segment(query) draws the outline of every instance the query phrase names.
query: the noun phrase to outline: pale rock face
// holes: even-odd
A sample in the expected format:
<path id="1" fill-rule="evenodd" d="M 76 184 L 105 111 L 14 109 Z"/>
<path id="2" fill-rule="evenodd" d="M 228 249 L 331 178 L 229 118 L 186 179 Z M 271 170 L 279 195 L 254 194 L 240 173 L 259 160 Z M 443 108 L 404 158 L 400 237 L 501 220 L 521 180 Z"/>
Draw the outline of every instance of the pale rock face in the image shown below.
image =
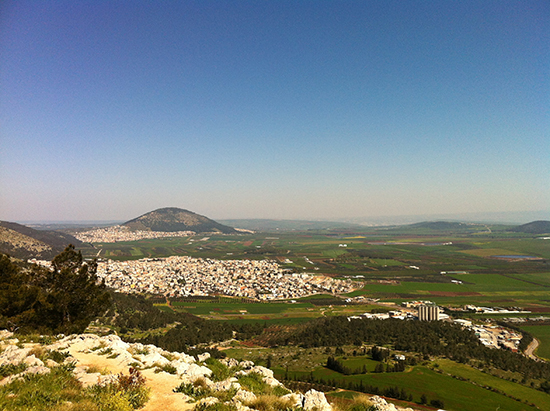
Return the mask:
<path id="1" fill-rule="evenodd" d="M 0 340 L 7 340 L 13 337 L 13 333 L 7 330 L 0 330 Z"/>
<path id="2" fill-rule="evenodd" d="M 166 365 L 170 363 L 171 362 L 157 352 L 153 352 L 155 353 L 151 353 L 144 355 L 136 355 L 136 358 L 146 367 L 152 367 L 155 365 L 162 366 Z"/>
<path id="3" fill-rule="evenodd" d="M 219 402 L 219 401 L 217 398 L 213 397 L 207 397 L 202 399 L 197 402 L 197 406 L 205 404 L 206 406 L 213 405 Z"/>
<path id="4" fill-rule="evenodd" d="M 290 393 L 285 395 L 281 398 L 286 399 L 288 399 L 292 403 L 294 407 L 301 407 L 302 405 L 304 396 L 302 394 L 294 393 Z"/>
<path id="5" fill-rule="evenodd" d="M 253 367 L 249 367 L 245 370 L 240 371 L 235 374 L 238 375 L 247 375 L 251 373 L 257 373 L 261 375 L 264 379 L 268 378 L 272 379 L 274 375 L 272 370 L 262 366 L 251 366 Z"/>
<path id="6" fill-rule="evenodd" d="M 28 368 L 20 374 L 18 375 L 33 374 L 47 374 L 51 372 L 52 371 L 48 368 L 43 366 L 32 366 Z"/>
<path id="7" fill-rule="evenodd" d="M 233 388 L 240 389 L 241 387 L 239 383 L 232 381 L 229 379 L 222 381 L 214 383 L 213 383 L 211 388 L 215 391 L 228 391 Z"/>
<path id="8" fill-rule="evenodd" d="M 190 364 L 186 371 L 185 370 L 184 375 L 186 375 L 190 377 L 199 377 L 210 376 L 213 372 L 208 368 L 204 366 L 200 366 L 196 364 Z"/>
<path id="9" fill-rule="evenodd" d="M 233 398 L 234 401 L 238 401 L 242 403 L 249 403 L 255 400 L 256 399 L 256 395 L 252 392 L 241 389 L 240 389 Z"/>
<path id="10" fill-rule="evenodd" d="M 200 354 L 197 356 L 198 362 L 203 362 L 210 358 L 211 357 L 210 353 L 202 353 L 204 354 Z"/>
<path id="11" fill-rule="evenodd" d="M 392 403 L 388 403 L 385 399 L 378 396 L 371 396 L 370 400 L 379 410 L 380 411 L 414 411 L 410 408 L 405 408 L 397 407 L 393 404 Z"/>
<path id="12" fill-rule="evenodd" d="M 20 348 L 15 345 L 8 345 L 4 351 L 0 355 L 0 365 L 7 365 L 11 364 L 15 365 L 19 364 L 26 358 L 28 354 L 31 350 L 30 348 Z"/>
<path id="13" fill-rule="evenodd" d="M 178 359 L 173 361 L 172 360 L 171 364 L 176 370 L 176 374 L 179 375 L 185 374 L 186 370 L 190 367 L 190 364 L 180 359 Z"/>
<path id="14" fill-rule="evenodd" d="M 270 386 L 273 387 L 282 385 L 278 380 L 272 377 L 264 377 L 264 382 Z"/>
<path id="15" fill-rule="evenodd" d="M 318 411 L 332 411 L 332 407 L 327 401 L 324 393 L 316 391 L 312 389 L 305 393 L 302 406 L 306 411 L 312 410 L 314 409 Z"/>
<path id="16" fill-rule="evenodd" d="M 24 363 L 30 366 L 38 366 L 43 367 L 44 365 L 44 363 L 33 354 L 25 358 L 24 357 L 23 363 Z"/>
<path id="17" fill-rule="evenodd" d="M 50 359 L 47 359 L 45 365 L 50 368 L 56 367 L 60 365 L 55 361 Z"/>
<path id="18" fill-rule="evenodd" d="M 236 367 L 239 365 L 239 361 L 235 359 L 231 358 L 225 358 L 220 360 L 221 363 L 231 368 L 232 367 Z"/>
<path id="19" fill-rule="evenodd" d="M 111 348 L 113 351 L 118 352 L 125 352 L 130 348 L 130 344 L 127 343 L 121 340 L 119 336 L 113 335 L 109 335 L 105 337 L 104 336 L 104 340 L 107 345 L 107 347 Z"/>
<path id="20" fill-rule="evenodd" d="M 254 363 L 252 361 L 244 360 L 246 361 L 241 361 L 239 365 L 244 369 L 248 369 L 254 367 Z"/>

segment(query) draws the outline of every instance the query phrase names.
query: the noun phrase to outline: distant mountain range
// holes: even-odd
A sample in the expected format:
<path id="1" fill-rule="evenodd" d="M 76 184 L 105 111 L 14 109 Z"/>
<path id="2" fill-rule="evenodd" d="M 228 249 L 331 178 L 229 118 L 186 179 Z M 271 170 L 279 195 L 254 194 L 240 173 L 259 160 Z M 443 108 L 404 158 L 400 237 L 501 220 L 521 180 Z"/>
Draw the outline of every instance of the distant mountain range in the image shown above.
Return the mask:
<path id="1" fill-rule="evenodd" d="M 255 219 L 228 219 L 219 221 L 231 227 L 255 231 L 276 232 L 313 230 L 332 229 L 337 229 L 341 228 L 348 229 L 352 228 L 363 229 L 366 227 L 356 224 L 342 222 L 320 221 L 298 220 Z"/>
<path id="2" fill-rule="evenodd" d="M 122 225 L 134 230 L 159 231 L 169 232 L 182 231 L 193 231 L 198 233 L 213 232 L 228 234 L 237 233 L 234 228 L 221 224 L 206 217 L 184 209 L 176 208 L 162 208 L 150 212 L 122 224 Z"/>
<path id="3" fill-rule="evenodd" d="M 72 244 L 79 248 L 84 244 L 71 235 L 55 231 L 42 230 L 38 230 L 19 224 L 11 222 L 0 221 L 0 253 L 8 254 L 13 257 L 23 259 L 34 258 L 45 259 L 49 260 L 62 251 L 67 245 Z"/>

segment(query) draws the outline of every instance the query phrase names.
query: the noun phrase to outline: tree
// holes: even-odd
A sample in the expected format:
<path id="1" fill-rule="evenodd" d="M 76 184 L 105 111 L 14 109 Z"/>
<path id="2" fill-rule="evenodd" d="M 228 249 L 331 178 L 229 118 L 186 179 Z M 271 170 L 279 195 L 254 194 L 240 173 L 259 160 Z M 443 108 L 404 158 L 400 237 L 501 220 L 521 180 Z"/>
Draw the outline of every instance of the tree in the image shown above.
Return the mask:
<path id="1" fill-rule="evenodd" d="M 30 285 L 28 273 L 22 272 L 19 266 L 15 265 L 7 255 L 0 255 L 0 327 L 9 329 L 14 332 L 20 328 L 20 324 L 29 322 L 34 318 L 37 304 L 37 300 L 40 290 L 36 287 Z"/>
<path id="2" fill-rule="evenodd" d="M 55 257 L 52 261 L 53 270 L 40 270 L 35 277 L 35 282 L 43 291 L 40 298 L 41 308 L 38 315 L 42 325 L 54 332 L 73 333 L 83 332 L 92 320 L 104 312 L 110 305 L 110 297 L 103 282 L 98 281 L 97 273 L 97 263 L 93 261 L 89 263 L 84 261 L 80 251 L 76 251 L 74 245 L 68 245 L 64 251 Z"/>

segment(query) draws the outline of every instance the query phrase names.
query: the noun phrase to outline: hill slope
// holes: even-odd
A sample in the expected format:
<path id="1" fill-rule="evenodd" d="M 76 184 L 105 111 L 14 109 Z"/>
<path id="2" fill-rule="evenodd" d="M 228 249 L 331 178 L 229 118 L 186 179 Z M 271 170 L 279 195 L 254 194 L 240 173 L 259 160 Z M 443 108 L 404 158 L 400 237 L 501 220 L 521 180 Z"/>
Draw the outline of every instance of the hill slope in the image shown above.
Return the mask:
<path id="1" fill-rule="evenodd" d="M 508 231 L 527 233 L 537 234 L 541 234 L 550 233 L 550 221 L 542 220 L 538 220 L 540 221 L 535 221 L 518 226 L 511 229 Z"/>
<path id="2" fill-rule="evenodd" d="M 37 230 L 23 225 L 11 222 L 0 221 L 0 253 L 4 253 L 16 258 L 25 259 L 31 258 L 50 259 L 62 252 L 67 245 L 72 244 L 78 247 L 83 244 L 74 237 L 70 235 L 54 231 Z"/>
<path id="3" fill-rule="evenodd" d="M 206 217 L 184 209 L 176 208 L 162 208 L 150 212 L 126 222 L 122 225 L 134 230 L 157 231 L 171 232 L 180 231 L 193 231 L 198 233 L 211 232 L 215 232 L 229 234 L 238 232 L 234 229 L 216 222 Z"/>

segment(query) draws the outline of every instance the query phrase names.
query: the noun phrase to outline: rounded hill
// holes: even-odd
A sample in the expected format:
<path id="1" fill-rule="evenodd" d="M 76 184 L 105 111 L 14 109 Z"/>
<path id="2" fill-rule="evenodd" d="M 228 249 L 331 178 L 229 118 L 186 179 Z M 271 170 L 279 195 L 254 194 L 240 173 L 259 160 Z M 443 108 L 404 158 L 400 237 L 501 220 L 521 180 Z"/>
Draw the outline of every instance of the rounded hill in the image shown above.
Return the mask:
<path id="1" fill-rule="evenodd" d="M 535 221 L 525 224 L 517 226 L 508 231 L 527 233 L 536 234 L 543 234 L 550 233 L 550 221 L 542 220 L 538 220 L 540 221 Z"/>
<path id="2" fill-rule="evenodd" d="M 174 232 L 179 231 L 193 231 L 198 233 L 215 232 L 228 234 L 237 232 L 235 229 L 216 222 L 206 217 L 181 208 L 170 207 L 158 209 L 126 222 L 122 225 L 134 230 Z"/>

